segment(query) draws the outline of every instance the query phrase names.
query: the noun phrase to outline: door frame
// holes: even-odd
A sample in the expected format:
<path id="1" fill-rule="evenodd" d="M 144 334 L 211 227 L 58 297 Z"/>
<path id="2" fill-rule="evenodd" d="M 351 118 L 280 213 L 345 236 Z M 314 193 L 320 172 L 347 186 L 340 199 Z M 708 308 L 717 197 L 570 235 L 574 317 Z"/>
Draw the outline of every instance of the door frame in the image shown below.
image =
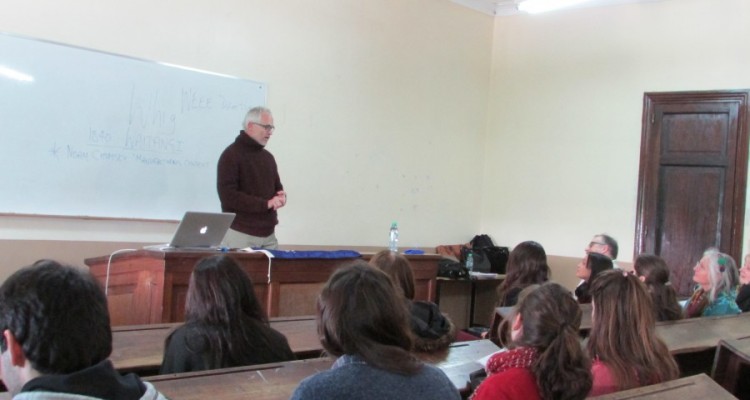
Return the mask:
<path id="1" fill-rule="evenodd" d="M 736 143 L 737 149 L 735 161 L 733 181 L 735 185 L 732 212 L 730 248 L 719 250 L 733 256 L 740 267 L 742 263 L 742 256 L 745 219 L 745 204 L 747 188 L 748 155 L 749 137 L 747 120 L 750 113 L 750 90 L 723 90 L 719 91 L 652 92 L 644 92 L 644 102 L 642 120 L 642 131 L 639 170 L 635 240 L 633 260 L 645 250 L 649 234 L 654 232 L 648 232 L 647 216 L 644 207 L 647 202 L 645 196 L 655 194 L 656 188 L 651 187 L 655 182 L 648 179 L 647 173 L 653 166 L 649 164 L 659 161 L 660 149 L 650 147 L 656 133 L 655 112 L 656 105 L 667 104 L 699 102 L 739 102 L 737 125 L 738 135 Z"/>

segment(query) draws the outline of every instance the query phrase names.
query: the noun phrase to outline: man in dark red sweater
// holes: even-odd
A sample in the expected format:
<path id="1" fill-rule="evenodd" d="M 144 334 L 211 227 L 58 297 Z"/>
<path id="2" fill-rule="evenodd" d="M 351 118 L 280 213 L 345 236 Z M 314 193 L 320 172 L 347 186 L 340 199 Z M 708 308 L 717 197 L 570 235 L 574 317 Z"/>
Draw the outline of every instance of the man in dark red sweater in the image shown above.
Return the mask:
<path id="1" fill-rule="evenodd" d="M 263 107 L 256 107 L 249 110 L 245 117 L 242 130 L 233 143 L 226 148 L 220 157 L 218 164 L 217 185 L 222 211 L 236 213 L 236 217 L 224 239 L 223 245 L 232 248 L 242 248 L 246 247 L 275 249 L 279 245 L 274 232 L 277 222 L 277 210 L 286 204 L 286 194 L 283 189 L 273 155 L 264 148 L 274 131 L 272 111 Z"/>

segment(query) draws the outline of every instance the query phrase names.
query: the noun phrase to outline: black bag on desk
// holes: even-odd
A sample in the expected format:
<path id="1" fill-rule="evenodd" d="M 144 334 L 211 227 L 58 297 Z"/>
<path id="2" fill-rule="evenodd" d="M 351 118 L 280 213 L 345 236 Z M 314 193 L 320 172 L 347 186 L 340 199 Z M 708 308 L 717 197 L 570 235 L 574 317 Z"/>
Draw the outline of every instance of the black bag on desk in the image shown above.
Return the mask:
<path id="1" fill-rule="evenodd" d="M 495 246 L 491 238 L 485 234 L 475 235 L 471 242 L 471 249 L 465 248 L 461 258 L 465 262 L 467 254 L 470 250 L 473 254 L 473 258 L 474 266 L 473 271 L 487 273 L 505 274 L 507 261 L 508 261 L 509 251 L 507 247 L 503 247 Z"/>
<path id="2" fill-rule="evenodd" d="M 487 257 L 491 266 L 489 272 L 500 274 L 506 274 L 506 265 L 508 261 L 509 254 L 509 250 L 507 247 L 493 246 L 488 248 L 484 248 L 483 251 Z"/>
<path id="3" fill-rule="evenodd" d="M 462 259 L 464 267 L 469 254 L 470 252 L 472 255 L 473 261 L 473 265 L 472 272 L 478 272 L 487 273 L 491 272 L 491 262 L 483 248 L 472 248 L 464 247 L 462 250 Z"/>
<path id="4" fill-rule="evenodd" d="M 452 279 L 468 279 L 469 275 L 468 271 L 465 266 L 461 263 L 447 258 L 442 258 L 438 263 L 438 271 L 437 276 Z"/>
<path id="5" fill-rule="evenodd" d="M 490 247 L 494 247 L 494 243 L 488 235 L 484 234 L 480 234 L 475 236 L 470 242 L 472 249 L 480 249 Z"/>

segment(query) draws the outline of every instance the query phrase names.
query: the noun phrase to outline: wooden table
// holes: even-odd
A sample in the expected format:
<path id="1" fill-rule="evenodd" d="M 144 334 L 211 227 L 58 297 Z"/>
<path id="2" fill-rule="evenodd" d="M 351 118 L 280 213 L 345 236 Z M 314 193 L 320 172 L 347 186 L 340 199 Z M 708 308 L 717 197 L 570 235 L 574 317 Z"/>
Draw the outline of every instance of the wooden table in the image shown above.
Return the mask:
<path id="1" fill-rule="evenodd" d="M 178 322 L 184 320 L 185 299 L 190 275 L 195 265 L 200 259 L 221 253 L 213 251 L 172 251 L 139 250 L 114 255 L 109 270 L 108 302 L 112 326 Z M 235 259 L 248 274 L 253 282 L 256 294 L 266 311 L 269 317 L 309 315 L 314 314 L 317 295 L 334 270 L 353 259 L 289 259 L 275 258 L 270 261 L 263 253 L 226 252 Z M 416 281 L 415 300 L 435 301 L 437 266 L 440 255 L 406 255 L 412 267 Z M 106 280 L 109 256 L 85 259 L 92 273 L 104 284 Z M 368 260 L 375 253 L 362 253 L 362 258 Z"/>
<path id="2" fill-rule="evenodd" d="M 629 399 L 656 399 L 693 400 L 714 400 L 735 399 L 735 397 L 725 390 L 705 374 L 701 374 L 653 385 L 622 391 L 602 396 L 594 397 L 594 399 L 602 400 Z"/>
<path id="3" fill-rule="evenodd" d="M 145 378 L 169 398 L 182 400 L 203 399 L 227 400 L 254 399 L 262 400 L 281 399 L 288 399 L 296 388 L 301 380 L 318 372 L 330 369 L 334 359 L 326 358 L 315 359 L 209 371 L 158 376 Z M 469 390 L 469 373 L 484 368 L 474 361 L 499 349 L 489 341 L 466 342 L 450 348 L 447 360 L 435 365 L 441 368 L 460 391 Z"/>
<path id="4" fill-rule="evenodd" d="M 437 283 L 437 303 L 441 311 L 449 316 L 458 330 L 476 326 L 486 327 L 490 324 L 495 307 L 498 301 L 497 289 L 504 280 L 505 275 L 497 274 L 492 278 L 486 278 L 458 279 L 438 278 Z"/>
<path id="5" fill-rule="evenodd" d="M 234 368 L 148 377 L 146 379 L 168 398 L 178 400 L 201 400 L 205 399 L 224 400 L 241 400 L 252 399 L 257 400 L 288 399 L 302 380 L 307 377 L 330 368 L 335 360 L 327 358 L 322 358 Z"/>
<path id="6" fill-rule="evenodd" d="M 735 339 L 745 337 L 750 334 L 750 312 L 733 316 L 695 318 L 677 321 L 659 322 L 656 327 L 656 332 L 664 341 L 675 358 L 680 368 L 682 376 L 692 375 L 702 373 L 710 374 L 719 341 L 723 339 Z"/>
<path id="7" fill-rule="evenodd" d="M 135 372 L 142 376 L 157 375 L 163 359 L 164 345 L 167 334 L 180 323 L 171 323 L 113 327 L 113 349 L 110 359 L 119 372 Z M 303 317 L 284 317 L 274 318 L 270 320 L 271 327 L 285 335 L 293 352 L 300 359 L 319 357 L 323 350 L 318 337 L 315 316 L 305 316 Z"/>
<path id="8" fill-rule="evenodd" d="M 740 339 L 724 339 L 719 342 L 716 353 L 712 374 L 713 379 L 728 391 L 739 398 L 744 399 L 750 398 L 750 363 L 750 329 L 748 329 L 748 336 Z"/>

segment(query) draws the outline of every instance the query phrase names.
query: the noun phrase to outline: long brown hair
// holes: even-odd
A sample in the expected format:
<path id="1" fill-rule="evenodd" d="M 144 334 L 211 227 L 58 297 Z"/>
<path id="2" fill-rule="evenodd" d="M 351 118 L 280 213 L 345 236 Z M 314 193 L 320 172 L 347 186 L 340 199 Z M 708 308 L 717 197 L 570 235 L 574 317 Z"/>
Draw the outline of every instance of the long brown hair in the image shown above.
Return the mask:
<path id="1" fill-rule="evenodd" d="M 536 348 L 540 357 L 530 366 L 543 399 L 571 399 L 584 398 L 590 391 L 592 384 L 592 378 L 590 370 L 590 363 L 581 346 L 578 333 L 582 317 L 580 307 L 567 290 L 558 284 L 550 282 L 542 285 L 531 291 L 519 300 L 518 311 L 521 317 L 523 329 L 521 338 L 517 340 L 516 345 Z"/>
<path id="2" fill-rule="evenodd" d="M 514 306 L 514 299 L 509 298 L 512 292 L 522 289 L 533 284 L 541 284 L 545 282 L 549 279 L 550 271 L 545 250 L 540 244 L 534 241 L 524 241 L 516 246 L 511 252 L 509 256 L 506 268 L 506 276 L 502 283 L 498 289 L 499 299 L 499 306 Z"/>
<path id="3" fill-rule="evenodd" d="M 683 311 L 677 300 L 676 292 L 669 281 L 670 275 L 669 269 L 665 261 L 661 257 L 650 254 L 641 254 L 635 259 L 634 268 L 637 275 L 644 278 L 644 282 L 650 292 L 653 304 L 655 315 L 658 321 L 678 320 L 683 318 Z"/>
<path id="4" fill-rule="evenodd" d="M 642 282 L 636 277 L 618 270 L 604 271 L 592 282 L 591 293 L 593 299 L 592 316 L 592 326 L 587 347 L 590 356 L 606 365 L 619 385 L 619 390 L 658 383 L 677 378 L 679 374 L 679 369 L 667 346 L 656 334 L 651 298 Z"/>
<path id="5" fill-rule="evenodd" d="M 390 279 L 386 274 L 363 261 L 359 260 L 338 269 L 329 279 L 318 298 L 318 331 L 322 345 L 332 356 L 357 355 L 373 366 L 392 372 L 408 375 L 418 372 L 422 364 L 411 352 L 413 343 L 406 300 L 397 290 Z"/>
<path id="6" fill-rule="evenodd" d="M 258 357 L 269 357 L 267 363 L 285 358 L 285 351 L 272 345 L 273 341 L 264 326 L 269 326 L 266 316 L 255 294 L 251 280 L 233 258 L 223 255 L 217 255 L 200 260 L 196 265 L 190 277 L 186 301 L 186 319 L 185 326 L 195 339 L 188 343 L 189 349 L 192 342 L 200 347 L 192 350 L 199 351 L 205 345 L 206 363 L 208 369 L 229 367 L 258 363 Z"/>
<path id="7" fill-rule="evenodd" d="M 409 262 L 406 257 L 396 252 L 388 250 L 384 250 L 377 253 L 370 259 L 369 264 L 380 269 L 388 275 L 392 280 L 395 286 L 402 291 L 404 296 L 409 300 L 413 300 L 415 296 L 415 282 L 413 273 Z"/>

